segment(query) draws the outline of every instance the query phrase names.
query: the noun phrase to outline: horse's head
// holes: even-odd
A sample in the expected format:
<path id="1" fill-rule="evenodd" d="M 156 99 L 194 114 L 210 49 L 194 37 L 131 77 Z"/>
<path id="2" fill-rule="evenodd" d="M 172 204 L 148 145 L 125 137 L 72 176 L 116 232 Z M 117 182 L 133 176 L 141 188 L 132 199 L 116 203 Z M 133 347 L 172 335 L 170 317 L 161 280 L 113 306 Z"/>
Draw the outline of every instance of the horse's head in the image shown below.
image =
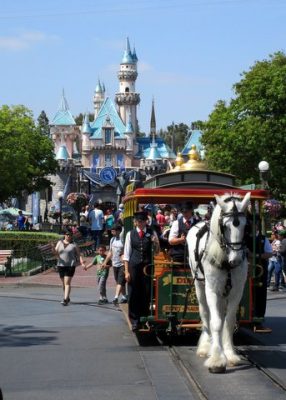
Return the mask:
<path id="1" fill-rule="evenodd" d="M 220 209 L 218 223 L 219 221 L 220 240 L 221 246 L 225 247 L 227 258 L 227 262 L 233 267 L 240 265 L 245 257 L 245 251 L 244 234 L 246 223 L 246 213 L 248 205 L 250 201 L 250 192 L 248 192 L 242 200 L 241 197 L 234 194 L 227 194 L 223 196 L 215 196 L 217 203 L 217 205 Z"/>

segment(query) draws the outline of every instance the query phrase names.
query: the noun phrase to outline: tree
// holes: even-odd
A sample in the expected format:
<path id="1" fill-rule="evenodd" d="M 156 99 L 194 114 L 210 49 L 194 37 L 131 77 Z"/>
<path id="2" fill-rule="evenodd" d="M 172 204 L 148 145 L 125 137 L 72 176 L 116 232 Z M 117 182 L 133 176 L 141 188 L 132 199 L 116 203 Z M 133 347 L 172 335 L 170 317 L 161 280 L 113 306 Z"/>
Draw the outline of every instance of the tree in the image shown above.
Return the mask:
<path id="1" fill-rule="evenodd" d="M 9 107 L 5 105 L 0 108 L 0 172 L 0 201 L 4 201 L 11 196 L 21 195 L 22 191 L 25 190 L 29 193 L 41 190 L 49 186 L 51 183 L 47 177 L 48 174 L 55 174 L 57 167 L 57 163 L 54 157 L 53 149 L 53 145 L 50 139 L 42 134 L 40 127 L 36 127 L 31 111 L 21 105 Z"/>
<path id="2" fill-rule="evenodd" d="M 277 196 L 286 192 L 286 177 L 281 168 L 285 165 L 286 157 L 286 58 L 285 53 L 279 52 L 272 55 L 266 60 L 256 62 L 248 72 L 243 72 L 241 81 L 233 85 L 235 96 L 228 104 L 223 100 L 218 101 L 213 111 L 204 125 L 204 131 L 202 137 L 202 142 L 205 147 L 206 157 L 209 168 L 231 173 L 237 176 L 240 184 L 259 183 L 258 163 L 262 160 L 268 161 L 271 169 L 271 174 L 269 178 L 269 184 L 273 194 Z"/>
<path id="3" fill-rule="evenodd" d="M 74 118 L 77 126 L 81 126 L 83 124 L 84 118 L 85 115 L 81 113 Z M 89 113 L 88 115 L 89 117 L 89 121 L 93 121 L 94 117 L 94 114 L 93 113 Z"/>
<path id="4" fill-rule="evenodd" d="M 176 153 L 179 151 L 181 151 L 184 147 L 187 141 L 189 133 L 189 126 L 183 123 L 177 124 L 172 123 L 174 124 L 167 126 L 167 131 L 160 131 L 160 135 L 166 142 L 171 149 Z"/>
<path id="5" fill-rule="evenodd" d="M 45 112 L 46 111 L 41 111 L 41 112 L 37 120 L 38 122 L 38 127 L 39 127 L 42 134 L 43 135 L 50 136 L 50 133 L 49 120 Z"/>

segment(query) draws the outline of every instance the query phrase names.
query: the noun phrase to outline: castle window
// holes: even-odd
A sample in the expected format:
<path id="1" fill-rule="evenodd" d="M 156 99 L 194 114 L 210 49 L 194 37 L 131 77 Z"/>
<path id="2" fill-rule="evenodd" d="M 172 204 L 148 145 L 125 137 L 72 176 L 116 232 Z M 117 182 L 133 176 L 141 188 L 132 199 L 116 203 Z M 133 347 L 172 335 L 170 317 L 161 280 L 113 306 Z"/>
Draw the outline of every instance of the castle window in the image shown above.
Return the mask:
<path id="1" fill-rule="evenodd" d="M 116 157 L 116 166 L 122 170 L 124 169 L 124 155 L 122 154 L 117 154 Z"/>
<path id="2" fill-rule="evenodd" d="M 125 89 L 125 93 L 129 93 L 129 88 L 127 86 Z"/>
<path id="3" fill-rule="evenodd" d="M 105 130 L 105 145 L 110 144 L 112 144 L 111 129 L 107 128 Z"/>
<path id="4" fill-rule="evenodd" d="M 106 167 L 111 166 L 112 166 L 112 154 L 110 153 L 105 153 L 105 165 Z"/>
<path id="5" fill-rule="evenodd" d="M 96 172 L 96 168 L 99 167 L 99 153 L 95 152 L 94 154 L 93 152 L 92 159 L 91 168 L 91 172 Z"/>

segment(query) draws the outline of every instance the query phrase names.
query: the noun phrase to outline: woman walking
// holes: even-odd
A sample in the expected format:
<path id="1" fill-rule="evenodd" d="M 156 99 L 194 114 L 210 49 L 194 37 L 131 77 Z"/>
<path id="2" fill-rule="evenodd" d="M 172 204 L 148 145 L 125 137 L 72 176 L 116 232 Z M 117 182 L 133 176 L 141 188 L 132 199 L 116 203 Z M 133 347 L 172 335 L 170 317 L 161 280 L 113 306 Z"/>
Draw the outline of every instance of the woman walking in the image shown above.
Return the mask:
<path id="1" fill-rule="evenodd" d="M 73 241 L 73 235 L 71 230 L 67 228 L 64 232 L 64 239 L 58 241 L 55 248 L 55 253 L 59 259 L 57 264 L 60 278 L 62 282 L 64 294 L 64 298 L 61 302 L 62 305 L 66 306 L 70 303 L 71 282 L 75 272 L 76 265 L 80 262 L 80 265 L 84 267 L 85 263 L 83 259 L 80 254 L 80 251 L 77 245 Z"/>

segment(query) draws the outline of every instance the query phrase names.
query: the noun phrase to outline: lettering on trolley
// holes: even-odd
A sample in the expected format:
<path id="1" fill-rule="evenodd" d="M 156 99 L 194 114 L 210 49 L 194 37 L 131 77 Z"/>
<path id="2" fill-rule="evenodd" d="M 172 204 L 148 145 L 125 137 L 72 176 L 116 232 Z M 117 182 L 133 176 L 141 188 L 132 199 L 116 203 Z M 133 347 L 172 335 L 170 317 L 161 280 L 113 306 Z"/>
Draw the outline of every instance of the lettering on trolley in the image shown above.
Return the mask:
<path id="1" fill-rule="evenodd" d="M 167 274 L 169 275 L 165 276 L 162 278 L 163 282 L 163 287 L 172 283 L 174 285 L 191 285 L 193 281 L 192 278 L 188 277 L 180 276 L 173 276 L 173 280 L 171 282 L 171 274 Z"/>
<path id="2" fill-rule="evenodd" d="M 163 313 L 167 313 L 174 312 L 181 313 L 185 312 L 185 306 L 183 305 L 163 305 L 162 307 L 162 311 Z M 191 305 L 187 306 L 186 312 L 190 312 L 195 313 L 199 312 L 199 307 L 195 305 Z"/>

